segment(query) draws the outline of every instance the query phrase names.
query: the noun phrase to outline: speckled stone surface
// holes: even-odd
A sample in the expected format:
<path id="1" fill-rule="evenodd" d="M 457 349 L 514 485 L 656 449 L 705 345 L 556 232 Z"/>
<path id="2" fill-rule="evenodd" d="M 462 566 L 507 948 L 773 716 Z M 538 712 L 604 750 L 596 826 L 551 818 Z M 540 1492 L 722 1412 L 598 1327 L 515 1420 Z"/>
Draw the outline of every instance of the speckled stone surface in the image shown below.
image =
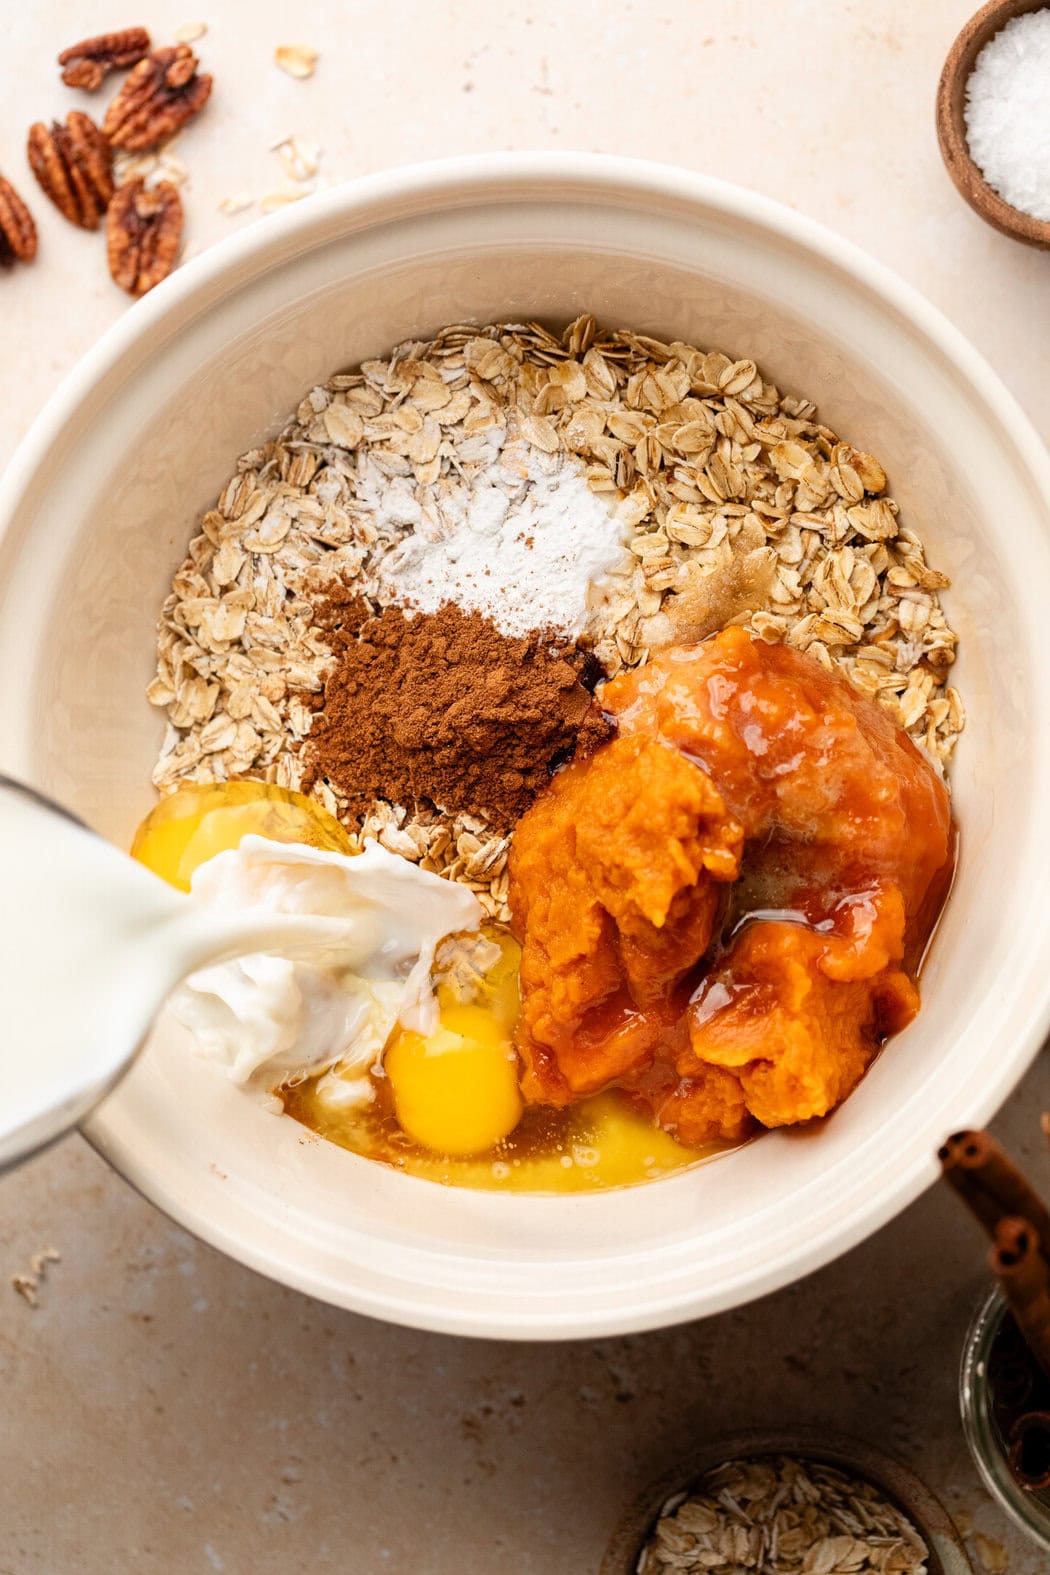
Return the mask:
<path id="1" fill-rule="evenodd" d="M 403 1331 L 335 1311 L 266 1282 L 194 1242 L 137 1197 L 76 1136 L 0 1184 L 0 1575 L 274 1575 L 303 1570 L 315 1575 L 591 1575 L 624 1503 L 701 1436 L 740 1425 L 821 1421 L 894 1450 L 926 1479 L 970 1533 L 976 1568 L 1036 1575 L 1048 1566 L 1007 1524 L 979 1487 L 957 1424 L 956 1367 L 965 1326 L 984 1285 L 981 1241 L 951 1199 L 935 1191 L 850 1256 L 774 1297 L 715 1320 L 650 1335 L 573 1345 L 480 1344 Z M 101 239 L 72 230 L 38 198 L 22 159 L 27 124 L 73 105 L 49 62 L 75 38 L 134 20 L 164 39 L 197 16 L 210 26 L 199 47 L 217 82 L 213 104 L 174 149 L 193 172 L 185 197 L 190 247 L 203 247 L 258 213 L 224 217 L 218 202 L 241 191 L 260 197 L 286 184 L 270 145 L 291 132 L 323 145 L 322 173 L 337 180 L 416 158 L 479 149 L 573 147 L 658 157 L 739 180 L 821 219 L 891 264 L 938 303 L 989 357 L 1047 436 L 1050 338 L 1032 328 L 1050 319 L 1050 259 L 996 236 L 960 202 L 940 165 L 933 130 L 933 91 L 946 48 L 972 7 L 964 0 L 577 0 L 574 5 L 378 0 L 207 0 L 182 9 L 153 0 L 124 17 L 101 0 L 42 0 L 7 21 L 0 164 L 30 198 L 42 232 L 38 265 L 0 278 L 0 461 L 6 457 L 59 377 L 127 305 L 106 277 Z M 1050 1105 L 1050 1068 L 1043 1057 L 1000 1118 L 1001 1133 L 1050 1189 L 1050 1157 L 1038 1132 L 1038 1112 Z M 295 41 L 321 51 L 315 77 L 295 83 L 272 66 L 273 47 Z M 59 1250 L 33 1310 L 9 1283 L 46 1246 Z"/>

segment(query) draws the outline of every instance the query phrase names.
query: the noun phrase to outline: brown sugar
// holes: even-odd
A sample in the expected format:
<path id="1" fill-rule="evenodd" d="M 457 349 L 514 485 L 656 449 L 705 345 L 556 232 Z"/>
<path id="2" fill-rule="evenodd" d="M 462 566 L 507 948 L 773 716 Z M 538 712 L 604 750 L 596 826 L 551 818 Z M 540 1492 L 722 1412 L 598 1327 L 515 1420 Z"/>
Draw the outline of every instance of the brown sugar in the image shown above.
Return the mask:
<path id="1" fill-rule="evenodd" d="M 482 615 L 447 604 L 431 615 L 388 606 L 377 613 L 350 589 L 334 584 L 314 614 L 338 660 L 326 682 L 304 754 L 305 788 L 323 776 L 349 801 L 350 815 L 363 816 L 377 799 L 449 812 L 483 813 L 499 830 L 509 830 L 561 763 L 605 740 L 611 732 L 586 687 L 602 676 L 596 662 L 563 636 L 507 637 Z"/>

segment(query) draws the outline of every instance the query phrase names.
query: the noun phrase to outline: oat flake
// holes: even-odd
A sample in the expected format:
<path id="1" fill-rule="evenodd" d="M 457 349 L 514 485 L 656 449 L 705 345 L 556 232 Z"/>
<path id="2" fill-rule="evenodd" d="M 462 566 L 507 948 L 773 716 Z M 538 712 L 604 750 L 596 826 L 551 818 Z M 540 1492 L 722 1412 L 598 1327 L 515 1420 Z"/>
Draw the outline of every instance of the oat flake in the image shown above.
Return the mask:
<path id="1" fill-rule="evenodd" d="M 313 73 L 319 58 L 319 52 L 310 46 L 294 44 L 278 46 L 275 52 L 275 62 L 278 67 L 292 77 L 300 80 L 310 77 Z"/>

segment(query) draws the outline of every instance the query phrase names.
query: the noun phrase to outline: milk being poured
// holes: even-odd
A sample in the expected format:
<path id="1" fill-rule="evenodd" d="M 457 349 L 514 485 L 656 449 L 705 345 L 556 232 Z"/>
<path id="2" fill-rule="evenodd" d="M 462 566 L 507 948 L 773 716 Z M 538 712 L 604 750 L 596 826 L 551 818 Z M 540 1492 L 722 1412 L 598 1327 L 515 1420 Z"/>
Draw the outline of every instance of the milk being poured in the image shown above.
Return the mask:
<path id="1" fill-rule="evenodd" d="M 10 1162 L 55 1137 L 99 1099 L 144 1037 L 156 1011 L 177 975 L 181 951 L 165 938 L 177 930 L 182 906 L 178 894 L 102 839 L 18 791 L 0 788 L 0 836 L 4 893 L 0 932 L 0 980 L 6 1025 L 0 1048 L 3 1094 L 0 1104 L 0 1164 Z"/>
<path id="2" fill-rule="evenodd" d="M 187 975 L 210 964 L 208 973 L 183 992 L 213 1031 L 208 1049 L 242 1078 L 267 1060 L 252 1043 L 280 1007 L 284 1014 L 273 1033 L 274 1075 L 297 1069 L 294 1057 L 323 1058 L 333 1026 L 341 1030 L 336 1054 L 349 1054 L 360 1031 L 370 1053 L 383 1026 L 425 1004 L 433 948 L 445 933 L 476 926 L 481 912 L 474 896 L 378 848 L 357 857 L 245 838 L 241 849 L 218 855 L 202 884 L 210 905 L 180 893 L 104 840 L 23 792 L 0 785 L 0 848 L 4 872 L 4 900 L 0 925 L 0 980 L 6 1020 L 0 1055 L 0 1167 L 32 1152 L 80 1120 L 109 1089 L 138 1050 L 167 995 Z M 261 970 L 269 991 L 251 998 L 252 970 L 230 973 L 233 958 L 264 954 L 276 965 L 284 993 L 273 999 L 274 968 Z"/>

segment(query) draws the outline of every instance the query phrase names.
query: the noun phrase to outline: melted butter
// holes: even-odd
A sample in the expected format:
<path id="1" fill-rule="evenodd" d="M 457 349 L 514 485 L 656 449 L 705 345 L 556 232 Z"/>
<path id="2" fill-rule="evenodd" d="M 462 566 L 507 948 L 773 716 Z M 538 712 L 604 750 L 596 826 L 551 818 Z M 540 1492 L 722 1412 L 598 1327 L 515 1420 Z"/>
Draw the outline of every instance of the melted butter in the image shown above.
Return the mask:
<path id="1" fill-rule="evenodd" d="M 317 1101 L 315 1082 L 282 1091 L 286 1112 L 322 1136 L 358 1154 L 381 1161 L 405 1173 L 442 1184 L 476 1189 L 530 1193 L 579 1193 L 632 1185 L 666 1176 L 722 1151 L 725 1145 L 710 1145 L 702 1149 L 685 1149 L 634 1109 L 623 1095 L 613 1090 L 583 1101 L 568 1110 L 528 1107 L 517 1129 L 485 1153 L 469 1157 L 442 1156 L 422 1150 L 380 1114 L 355 1107 L 345 1112 Z"/>

